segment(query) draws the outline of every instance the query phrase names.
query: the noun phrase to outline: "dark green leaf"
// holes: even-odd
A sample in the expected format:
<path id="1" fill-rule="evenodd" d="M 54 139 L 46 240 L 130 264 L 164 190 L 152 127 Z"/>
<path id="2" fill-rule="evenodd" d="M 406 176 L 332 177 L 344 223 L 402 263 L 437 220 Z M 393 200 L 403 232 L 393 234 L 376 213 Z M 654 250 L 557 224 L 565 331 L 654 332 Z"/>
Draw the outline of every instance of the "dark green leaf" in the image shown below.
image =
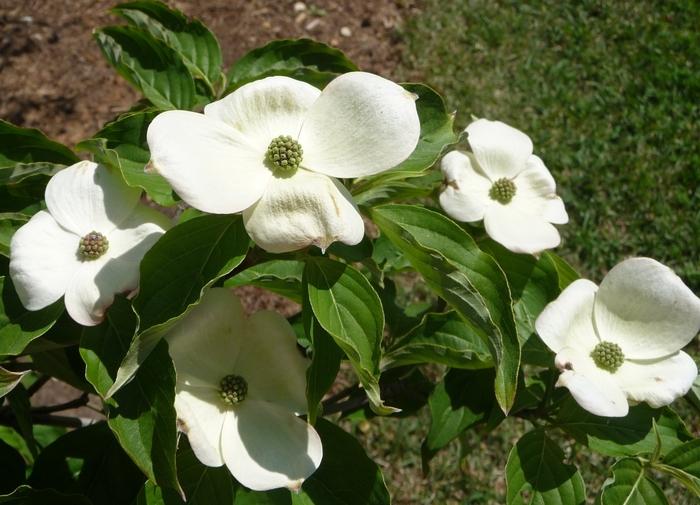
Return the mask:
<path id="1" fill-rule="evenodd" d="M 554 442 L 545 436 L 544 430 L 538 429 L 526 434 L 518 441 L 511 451 L 506 466 L 507 496 L 506 504 L 511 505 L 537 504 L 542 505 L 583 505 L 585 501 L 585 489 L 583 479 L 575 466 L 564 463 L 564 453 Z"/>
<path id="2" fill-rule="evenodd" d="M 94 503 L 102 505 L 121 505 L 131 502 L 139 492 L 144 479 L 143 475 L 134 465 L 123 451 L 105 423 L 101 422 L 90 426 L 69 432 L 57 439 L 43 450 L 35 462 L 29 482 L 35 488 L 51 488 L 66 493 L 81 493 L 90 498 Z M 74 476 L 70 464 L 76 460 L 82 461 L 79 474 Z"/>
<path id="3" fill-rule="evenodd" d="M 374 221 L 395 246 L 403 251 L 413 266 L 423 277 L 432 290 L 452 305 L 464 319 L 471 322 L 481 338 L 487 343 L 497 370 L 495 392 L 500 406 L 506 413 L 511 408 L 515 396 L 520 359 L 520 348 L 514 318 L 510 292 L 506 277 L 492 256 L 482 251 L 465 231 L 453 222 L 440 214 L 421 207 L 404 205 L 386 205 L 372 209 L 371 214 Z"/>
<path id="4" fill-rule="evenodd" d="M 30 220 L 31 215 L 19 212 L 13 212 L 9 213 L 0 213 L 0 255 L 2 255 L 9 258 L 11 240 L 16 230 Z"/>
<path id="5" fill-rule="evenodd" d="M 143 362 L 131 381 L 106 402 L 107 406 L 108 423 L 124 450 L 149 479 L 163 487 L 179 490 L 175 467 L 176 435 L 176 416 L 174 407 L 175 385 L 175 373 L 165 342 L 160 342 Z M 128 301 L 122 297 L 117 297 L 107 314 L 105 321 L 98 326 L 86 328 L 83 334 L 80 352 L 86 366 L 86 377 L 103 398 L 113 383 L 120 363 L 127 350 L 136 326 L 137 319 Z"/>
<path id="6" fill-rule="evenodd" d="M 18 355 L 25 349 L 30 342 L 45 333 L 52 327 L 63 311 L 63 302 L 60 300 L 49 306 L 38 311 L 28 311 L 21 304 L 9 277 L 0 277 L 0 355 Z"/>
<path id="7" fill-rule="evenodd" d="M 224 282 L 224 287 L 234 287 L 248 285 L 257 286 L 268 290 L 286 297 L 298 303 L 301 303 L 302 292 L 301 285 L 302 274 L 304 269 L 304 262 L 296 260 L 273 260 L 261 263 L 243 270 Z"/>
<path id="8" fill-rule="evenodd" d="M 542 255 L 548 258 L 557 271 L 559 282 L 559 289 L 563 290 L 572 282 L 580 277 L 578 273 L 562 258 L 555 254 L 550 252 L 546 252 Z"/>
<path id="9" fill-rule="evenodd" d="M 430 429 L 421 449 L 424 465 L 433 457 L 438 450 L 444 447 L 464 431 L 478 423 L 486 421 L 496 407 L 493 387 L 495 374 L 494 369 L 474 370 L 464 370 L 452 369 L 445 376 L 443 380 L 434 389 L 428 401 L 431 418 Z"/>
<path id="10" fill-rule="evenodd" d="M 12 492 L 12 493 L 0 496 L 0 504 L 13 505 L 93 505 L 91 501 L 85 496 L 74 494 L 63 494 L 51 489 L 46 489 L 36 490 L 26 485 L 22 485 Z"/>
<path id="11" fill-rule="evenodd" d="M 356 439 L 335 425 L 323 419 L 319 419 L 316 428 L 322 440 L 324 455 L 320 467 L 304 483 L 300 493 L 292 495 L 292 502 L 296 505 L 389 505 L 390 499 L 380 469 L 366 454 Z"/>
<path id="12" fill-rule="evenodd" d="M 282 75 L 308 82 L 318 87 L 323 87 L 339 74 L 351 71 L 357 70 L 355 64 L 348 60 L 342 52 L 319 42 L 308 39 L 295 39 L 274 41 L 262 47 L 249 52 L 236 62 L 229 71 L 227 76 L 229 83 L 226 93 L 230 92 L 248 82 L 272 75 Z"/>
<path id="13" fill-rule="evenodd" d="M 10 167 L 14 170 L 16 164 L 33 164 L 37 162 L 45 162 L 58 165 L 71 165 L 79 161 L 75 154 L 69 149 L 63 145 L 50 140 L 40 131 L 35 129 L 19 127 L 0 119 L 0 168 Z M 37 166 L 19 167 L 19 172 L 14 172 L 13 178 L 28 170 L 46 169 L 47 164 Z M 0 171 L 0 184 L 5 184 L 13 179 L 9 176 L 12 172 Z"/>
<path id="14" fill-rule="evenodd" d="M 32 455 L 34 458 L 38 454 L 37 445 L 34 436 L 30 400 L 26 388 L 21 384 L 18 385 L 10 391 L 6 397 L 13 415 L 18 432 L 20 433 Z"/>
<path id="15" fill-rule="evenodd" d="M 2 461 L 2 470 L 0 473 L 0 495 L 11 492 L 25 481 L 25 473 L 26 465 L 24 459 L 15 448 L 0 440 L 0 461 Z"/>
<path id="16" fill-rule="evenodd" d="M 384 320 L 383 309 L 379 298 L 369 282 L 361 273 L 349 265 L 321 257 L 314 257 L 307 261 L 304 273 L 307 284 L 309 301 L 314 314 L 320 324 L 334 339 L 337 344 L 348 356 L 367 394 L 374 409 L 380 414 L 392 413 L 395 409 L 383 405 L 378 383 Z"/>
<path id="17" fill-rule="evenodd" d="M 670 408 L 654 409 L 644 404 L 631 407 L 628 414 L 625 418 L 599 417 L 591 414 L 580 407 L 569 395 L 562 403 L 555 417 L 556 425 L 593 450 L 602 454 L 619 457 L 653 453 L 656 446 L 656 436 L 653 429 L 654 420 L 662 443 L 661 454 L 664 455 L 691 438 L 680 418 Z"/>
<path id="18" fill-rule="evenodd" d="M 189 20 L 181 12 L 171 8 L 161 2 L 149 1 L 137 1 L 120 4 L 111 10 L 122 16 L 135 25 L 147 31 L 154 37 L 162 41 L 177 52 L 194 77 L 204 80 L 214 97 L 214 85 L 222 76 L 222 58 L 221 51 L 218 41 L 209 29 L 198 20 Z"/>
<path id="19" fill-rule="evenodd" d="M 410 364 L 429 363 L 438 363 L 457 368 L 485 368 L 493 366 L 488 348 L 479 335 L 479 330 L 471 323 L 463 319 L 455 312 L 426 314 L 419 325 L 397 340 L 388 348 L 383 357 L 382 369 Z"/>
<path id="20" fill-rule="evenodd" d="M 604 483 L 599 499 L 601 505 L 668 505 L 668 501 L 659 487 L 646 476 L 646 472 L 640 461 L 630 458 L 626 458 L 617 462 L 611 469 L 612 477 Z"/>
<path id="21" fill-rule="evenodd" d="M 96 161 L 116 168 L 121 171 L 123 178 L 129 186 L 138 187 L 146 191 L 147 195 L 161 206 L 170 206 L 176 203 L 175 197 L 172 189 L 166 180 L 160 175 L 151 170 L 144 170 L 150 159 L 146 137 L 148 126 L 158 112 L 148 110 L 124 114 L 114 121 L 107 124 L 90 139 L 85 140 L 78 144 L 77 149 L 90 151 L 95 157 Z"/>
<path id="22" fill-rule="evenodd" d="M 153 36 L 134 27 L 121 27 L 113 26 L 95 30 L 94 35 L 106 59 L 126 80 L 140 91 L 154 105 L 161 109 L 188 109 L 194 106 L 196 102 L 194 81 L 190 72 L 175 51 Z"/>
<path id="23" fill-rule="evenodd" d="M 48 375 L 68 384 L 82 391 L 93 392 L 93 388 L 86 381 L 84 377 L 85 373 L 85 366 L 80 356 L 76 345 L 31 354 L 34 370 L 43 374 Z"/>
<path id="24" fill-rule="evenodd" d="M 223 276 L 229 273 L 243 261 L 249 246 L 249 241 L 240 216 L 220 215 L 205 215 L 181 223 L 166 232 L 144 257 L 140 266 L 140 291 L 134 302 L 134 309 L 139 317 L 138 334 L 132 343 L 118 374 L 117 380 L 106 396 L 110 396 L 128 380 L 170 327 L 192 307 L 199 302 L 204 290 Z"/>

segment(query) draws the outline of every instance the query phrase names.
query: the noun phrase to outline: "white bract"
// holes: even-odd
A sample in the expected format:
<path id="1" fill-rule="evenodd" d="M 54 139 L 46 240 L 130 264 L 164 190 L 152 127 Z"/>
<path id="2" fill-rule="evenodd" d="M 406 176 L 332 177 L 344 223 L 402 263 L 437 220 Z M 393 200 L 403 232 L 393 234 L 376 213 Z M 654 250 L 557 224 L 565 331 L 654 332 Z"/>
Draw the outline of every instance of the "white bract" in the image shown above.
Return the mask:
<path id="1" fill-rule="evenodd" d="M 472 223 L 483 220 L 486 231 L 490 237 L 513 252 L 534 254 L 557 246 L 560 242 L 559 232 L 551 223 L 563 224 L 569 221 L 562 200 L 556 194 L 555 181 L 541 159 L 533 153 L 533 146 L 529 137 L 522 132 L 501 122 L 480 119 L 471 123 L 466 129 L 473 153 L 457 151 L 449 152 L 442 160 L 441 167 L 445 180 L 445 186 L 440 195 L 440 204 L 449 216 L 459 221 Z"/>
<path id="2" fill-rule="evenodd" d="M 254 490 L 267 490 L 284 487 L 297 491 L 305 479 L 317 469 L 322 459 L 321 440 L 312 426 L 294 414 L 306 413 L 306 370 L 310 362 L 298 350 L 293 329 L 280 314 L 270 311 L 260 311 L 246 318 L 239 300 L 229 289 L 215 288 L 207 292 L 202 301 L 166 336 L 176 372 L 176 391 L 175 406 L 180 427 L 187 435 L 195 455 L 205 465 L 215 467 L 226 465 L 235 478 L 244 485 Z"/>
<path id="3" fill-rule="evenodd" d="M 224 98 L 205 106 L 203 114 L 186 111 L 167 111 L 157 116 L 149 127 L 147 137 L 151 155 L 151 164 L 173 187 L 180 197 L 191 206 L 206 212 L 223 214 L 242 212 L 246 229 L 253 240 L 267 251 L 281 253 L 315 245 L 323 249 L 336 240 L 354 246 L 364 237 L 364 223 L 350 194 L 336 178 L 352 178 L 371 175 L 389 169 L 406 159 L 417 145 L 420 129 L 414 95 L 392 82 L 370 73 L 352 72 L 335 78 L 322 92 L 307 83 L 281 76 L 270 77 L 246 84 Z"/>
<path id="4" fill-rule="evenodd" d="M 654 408 L 667 405 L 688 391 L 697 375 L 697 366 L 688 354 L 680 350 L 694 338 L 700 329 L 700 299 L 667 267 L 650 258 L 633 258 L 618 264 L 606 276 L 599 287 L 587 280 L 578 280 L 569 285 L 556 300 L 547 305 L 536 321 L 536 330 L 546 345 L 556 353 L 555 364 L 562 372 L 556 385 L 568 388 L 578 403 L 592 414 L 619 418 L 628 414 L 628 403 L 646 402 Z"/>
<path id="5" fill-rule="evenodd" d="M 141 191 L 125 185 L 120 176 L 111 172 L 103 166 L 89 161 L 82 161 L 59 172 L 50 179 L 45 192 L 47 211 L 40 211 L 15 233 L 11 240 L 9 272 L 23 306 L 30 310 L 39 310 L 57 301 L 63 296 L 68 313 L 78 323 L 87 326 L 99 324 L 103 320 L 105 311 L 112 303 L 116 293 L 130 293 L 138 288 L 139 264 L 144 255 L 170 225 L 170 221 L 160 213 L 139 202 Z"/>

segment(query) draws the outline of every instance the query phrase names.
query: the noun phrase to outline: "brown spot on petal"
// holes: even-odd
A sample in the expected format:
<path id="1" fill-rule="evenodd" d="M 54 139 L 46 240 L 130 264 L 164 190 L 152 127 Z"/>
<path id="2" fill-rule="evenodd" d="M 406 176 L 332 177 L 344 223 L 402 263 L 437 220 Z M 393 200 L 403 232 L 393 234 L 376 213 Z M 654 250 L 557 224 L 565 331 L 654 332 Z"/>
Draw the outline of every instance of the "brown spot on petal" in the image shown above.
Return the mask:
<path id="1" fill-rule="evenodd" d="M 663 382 L 663 379 L 660 377 L 654 377 L 654 381 L 657 382 Z"/>
<path id="2" fill-rule="evenodd" d="M 563 368 L 566 370 L 573 370 L 573 366 L 571 362 L 568 362 L 564 364 Z"/>
<path id="3" fill-rule="evenodd" d="M 459 185 L 456 180 L 452 180 L 450 181 L 446 181 L 445 185 L 454 188 L 455 190 L 459 190 L 460 189 Z"/>

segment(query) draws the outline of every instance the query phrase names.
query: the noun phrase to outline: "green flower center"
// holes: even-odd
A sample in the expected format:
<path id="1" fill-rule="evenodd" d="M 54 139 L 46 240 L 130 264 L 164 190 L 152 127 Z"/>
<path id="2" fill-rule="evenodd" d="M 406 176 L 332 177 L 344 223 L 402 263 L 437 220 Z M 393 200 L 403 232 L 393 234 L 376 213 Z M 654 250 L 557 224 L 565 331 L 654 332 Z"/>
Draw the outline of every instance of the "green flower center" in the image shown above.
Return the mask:
<path id="1" fill-rule="evenodd" d="M 102 234 L 96 231 L 92 231 L 80 239 L 78 252 L 82 260 L 94 260 L 102 256 L 109 248 L 109 243 L 106 237 Z"/>
<path id="2" fill-rule="evenodd" d="M 510 202 L 516 193 L 516 186 L 510 179 L 502 178 L 494 182 L 489 192 L 490 198 L 504 205 Z"/>
<path id="3" fill-rule="evenodd" d="M 268 147 L 266 156 L 270 163 L 274 166 L 275 170 L 283 174 L 290 175 L 294 173 L 298 168 L 303 158 L 303 150 L 300 144 L 290 136 L 283 135 L 273 139 Z"/>
<path id="4" fill-rule="evenodd" d="M 598 367 L 611 373 L 615 373 L 624 362 L 624 355 L 619 345 L 605 341 L 598 344 L 591 353 L 591 356 L 595 363 Z"/>
<path id="5" fill-rule="evenodd" d="M 220 384 L 220 396 L 225 402 L 231 405 L 237 404 L 243 401 L 247 395 L 248 387 L 246 380 L 242 377 L 237 375 L 231 374 L 221 379 Z"/>

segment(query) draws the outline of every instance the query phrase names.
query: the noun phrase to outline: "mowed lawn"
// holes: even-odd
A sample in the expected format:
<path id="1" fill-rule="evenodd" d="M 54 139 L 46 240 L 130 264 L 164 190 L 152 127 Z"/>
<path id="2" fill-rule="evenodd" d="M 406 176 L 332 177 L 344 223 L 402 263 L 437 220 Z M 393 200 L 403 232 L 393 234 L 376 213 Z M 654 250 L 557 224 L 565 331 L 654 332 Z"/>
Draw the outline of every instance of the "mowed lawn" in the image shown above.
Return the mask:
<path id="1" fill-rule="evenodd" d="M 700 289 L 700 1 L 515 2 L 423 0 L 400 32 L 407 46 L 401 71 L 403 80 L 425 81 L 440 91 L 457 114 L 457 125 L 464 128 L 472 115 L 505 121 L 527 133 L 554 176 L 569 213 L 571 223 L 561 228 L 564 239 L 560 252 L 584 275 L 599 283 L 605 272 L 624 258 L 637 255 L 651 256 L 671 266 L 697 293 Z M 396 505 L 431 504 L 505 504 L 504 466 L 511 446 L 532 426 L 522 420 L 507 419 L 493 434 L 470 430 L 460 441 L 453 442 L 433 460 L 428 478 L 421 473 L 420 444 L 427 431 L 430 416 L 424 408 L 417 419 L 381 419 L 349 426 L 383 468 Z M 565 451 L 579 465 L 587 485 L 588 503 L 592 503 L 613 460 L 597 456 L 584 448 L 572 446 L 560 440 Z M 694 499 L 681 486 L 657 476 L 672 504 L 692 504 Z M 674 405 L 697 436 L 700 419 L 683 399 Z M 698 357 L 697 341 L 690 351 Z"/>
<path id="2" fill-rule="evenodd" d="M 502 120 L 526 132 L 555 178 L 571 219 L 562 229 L 563 243 L 559 251 L 580 271 L 598 283 L 606 271 L 627 256 L 651 256 L 671 266 L 697 292 L 700 288 L 700 1 L 583 1 L 497 2 L 485 0 L 455 1 L 424 0 L 422 12 L 408 21 L 402 34 L 407 45 L 402 78 L 425 81 L 441 91 L 457 114 L 457 126 L 464 127 L 473 116 Z"/>

